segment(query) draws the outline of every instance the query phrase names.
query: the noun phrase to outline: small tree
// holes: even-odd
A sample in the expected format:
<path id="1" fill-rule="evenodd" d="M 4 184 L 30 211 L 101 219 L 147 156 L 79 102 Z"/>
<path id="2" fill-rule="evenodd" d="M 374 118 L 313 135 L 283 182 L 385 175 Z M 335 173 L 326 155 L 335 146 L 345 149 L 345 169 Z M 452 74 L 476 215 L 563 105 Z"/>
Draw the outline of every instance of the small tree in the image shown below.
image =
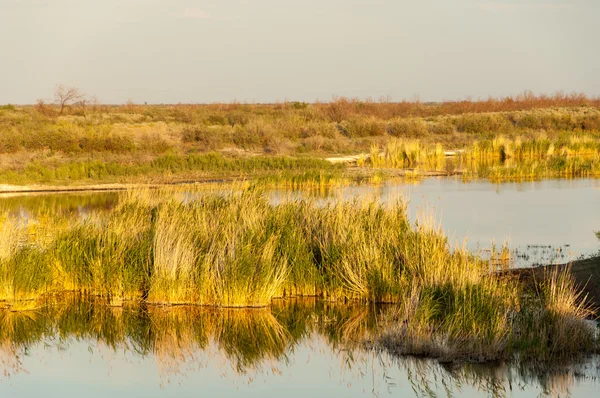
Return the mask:
<path id="1" fill-rule="evenodd" d="M 49 108 L 46 103 L 43 99 L 38 99 L 36 103 L 36 108 L 39 113 L 45 116 L 50 116 L 52 113 L 52 109 Z"/>
<path id="2" fill-rule="evenodd" d="M 59 115 L 62 115 L 64 108 L 72 104 L 85 101 L 84 95 L 76 88 L 72 87 L 68 87 L 61 85 L 57 85 L 55 92 L 55 101 L 60 107 Z"/>

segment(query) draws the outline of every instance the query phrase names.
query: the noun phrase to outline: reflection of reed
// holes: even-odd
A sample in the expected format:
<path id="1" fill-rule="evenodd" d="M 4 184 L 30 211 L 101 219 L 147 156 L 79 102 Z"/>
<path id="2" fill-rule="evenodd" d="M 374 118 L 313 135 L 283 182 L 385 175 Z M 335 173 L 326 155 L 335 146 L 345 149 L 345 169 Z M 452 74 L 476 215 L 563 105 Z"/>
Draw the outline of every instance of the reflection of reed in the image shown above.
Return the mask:
<path id="1" fill-rule="evenodd" d="M 225 355 L 235 366 L 238 371 L 242 372 L 248 368 L 254 368 L 266 360 L 279 360 L 285 358 L 289 343 L 290 334 L 286 330 L 268 310 L 251 311 L 245 310 L 230 310 L 223 313 L 217 318 L 214 338 Z"/>
<path id="2" fill-rule="evenodd" d="M 584 378 L 583 373 L 578 373 L 576 364 L 560 365 L 523 364 L 517 365 L 502 363 L 491 365 L 471 364 L 473 363 L 459 364 L 453 363 L 443 364 L 429 360 L 411 357 L 404 357 L 396 360 L 397 365 L 407 376 L 413 390 L 417 396 L 437 396 L 441 390 L 448 396 L 452 396 L 465 394 L 465 387 L 490 396 L 499 397 L 511 396 L 513 390 L 540 389 L 542 396 L 568 396 L 571 389 L 577 381 Z"/>
<path id="3" fill-rule="evenodd" d="M 369 334 L 374 332 L 375 314 L 366 307 L 343 307 L 320 303 L 315 300 L 289 300 L 280 302 L 271 309 L 211 309 L 191 306 L 165 307 L 129 304 L 116 308 L 108 305 L 104 298 L 71 295 L 42 307 L 35 311 L 0 311 L 0 343 L 2 347 L 3 364 L 9 369 L 19 369 L 19 358 L 27 348 L 39 341 L 66 348 L 74 341 L 84 341 L 105 346 L 114 351 L 128 351 L 144 357 L 153 356 L 162 374 L 178 373 L 182 367 L 198 362 L 198 353 L 210 351 L 213 346 L 217 351 L 208 355 L 212 357 L 220 357 L 238 373 L 244 373 L 248 370 L 259 369 L 268 363 L 285 362 L 289 351 L 312 333 L 323 335 L 328 343 L 336 350 L 340 349 L 357 348 Z"/>
<path id="4" fill-rule="evenodd" d="M 13 312 L 0 310 L 0 368 L 4 377 L 9 377 L 24 370 L 22 366 L 21 359 L 27 347 L 39 340 L 44 336 L 44 321 L 34 313 L 28 312 Z"/>
<path id="5" fill-rule="evenodd" d="M 93 297 L 83 297 L 74 295 L 32 311 L 0 311 L 0 363 L 6 376 L 22 371 L 21 359 L 26 352 L 39 341 L 49 347 L 58 346 L 66 350 L 73 341 L 81 341 L 106 347 L 115 352 L 129 352 L 155 361 L 162 380 L 184 375 L 190 370 L 209 365 L 230 368 L 237 375 L 259 372 L 277 371 L 280 365 L 288 363 L 288 356 L 297 346 L 315 341 L 326 346 L 340 362 L 341 371 L 360 370 L 368 361 L 369 351 L 364 350 L 364 341 L 374 339 L 384 321 L 392 316 L 395 306 L 374 307 L 349 305 L 341 306 L 313 299 L 277 300 L 270 309 L 226 309 L 220 310 L 189 306 L 170 307 L 127 304 L 118 308 L 108 306 L 106 300 Z M 505 364 L 482 366 L 473 364 L 443 365 L 438 362 L 410 357 L 401 357 L 393 360 L 408 377 L 417 395 L 431 395 L 442 390 L 451 395 L 467 387 L 496 396 L 506 396 L 513 384 L 541 387 L 544 392 L 551 394 L 568 392 L 578 378 L 572 368 L 538 368 L 528 365 L 516 366 Z M 388 359 L 382 360 L 380 365 L 390 367 Z M 389 358 L 379 352 L 378 358 Z"/>
<path id="6" fill-rule="evenodd" d="M 181 364 L 193 361 L 197 358 L 194 354 L 206 348 L 209 340 L 209 336 L 213 330 L 213 324 L 208 319 L 206 312 L 191 308 L 184 308 L 180 307 L 169 309 L 159 307 L 155 308 L 150 307 L 147 312 L 149 320 L 149 327 L 146 332 L 149 343 L 160 374 L 171 374 L 179 372 Z"/>

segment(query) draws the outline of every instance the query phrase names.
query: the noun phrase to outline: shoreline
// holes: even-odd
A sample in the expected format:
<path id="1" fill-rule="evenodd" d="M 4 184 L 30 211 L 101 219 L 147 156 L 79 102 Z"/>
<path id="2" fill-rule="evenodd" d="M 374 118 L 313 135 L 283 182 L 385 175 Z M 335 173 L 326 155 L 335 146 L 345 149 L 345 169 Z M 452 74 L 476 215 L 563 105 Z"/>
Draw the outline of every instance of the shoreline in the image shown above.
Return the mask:
<path id="1" fill-rule="evenodd" d="M 545 280 L 549 271 L 557 270 L 560 272 L 569 268 L 575 280 L 577 288 L 581 290 L 582 294 L 581 298 L 586 300 L 595 312 L 596 319 L 600 319 L 600 253 L 591 257 L 572 261 L 564 264 L 546 265 L 540 265 L 530 268 L 519 268 L 501 272 L 500 275 L 516 276 L 521 281 L 532 286 L 536 285 Z"/>
<path id="2" fill-rule="evenodd" d="M 216 178 L 175 179 L 159 182 L 137 183 L 106 183 L 90 182 L 89 184 L 83 183 L 77 183 L 70 185 L 30 184 L 25 185 L 5 184 L 0 184 L 0 197 L 15 194 L 44 193 L 92 192 L 111 191 L 121 191 L 138 188 L 157 188 L 174 185 L 200 184 L 219 183 L 229 183 L 237 181 L 249 181 L 254 178 L 251 176 L 230 176 L 228 177 Z M 418 178 L 437 177 L 448 177 L 461 175 L 461 172 L 452 172 L 439 170 L 429 171 L 424 171 L 412 169 L 387 169 L 389 168 L 366 169 L 358 167 L 348 167 L 341 178 L 357 179 L 373 177 L 376 173 L 381 172 L 385 174 L 384 178 L 405 177 L 414 177 Z"/>

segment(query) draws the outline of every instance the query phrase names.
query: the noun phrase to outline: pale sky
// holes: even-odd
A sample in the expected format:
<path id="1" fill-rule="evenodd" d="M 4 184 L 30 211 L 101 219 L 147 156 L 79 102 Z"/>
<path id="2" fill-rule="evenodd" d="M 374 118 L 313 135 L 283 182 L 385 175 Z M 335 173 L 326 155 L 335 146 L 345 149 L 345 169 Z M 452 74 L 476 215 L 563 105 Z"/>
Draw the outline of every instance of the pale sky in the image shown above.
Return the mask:
<path id="1" fill-rule="evenodd" d="M 517 94 L 525 90 L 543 93 L 578 91 L 594 96 L 600 96 L 600 0 L 214 0 L 0 0 L 0 103 L 34 103 L 38 98 L 52 100 L 55 86 L 60 83 L 76 87 L 105 103 L 143 102 L 154 103 L 258 102 L 331 100 L 333 96 L 411 99 L 433 101 Z"/>

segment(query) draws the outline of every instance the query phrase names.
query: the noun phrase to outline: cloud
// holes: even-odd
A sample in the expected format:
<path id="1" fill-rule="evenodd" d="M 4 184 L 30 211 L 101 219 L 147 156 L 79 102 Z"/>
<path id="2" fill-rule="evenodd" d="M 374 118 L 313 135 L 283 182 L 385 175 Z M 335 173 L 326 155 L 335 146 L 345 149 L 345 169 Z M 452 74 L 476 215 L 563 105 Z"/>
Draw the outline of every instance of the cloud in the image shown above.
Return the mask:
<path id="1" fill-rule="evenodd" d="M 208 12 L 204 10 L 196 8 L 186 8 L 181 11 L 172 14 L 175 18 L 193 20 L 230 20 L 235 18 L 223 16 L 215 16 Z"/>
<path id="2" fill-rule="evenodd" d="M 476 8 L 488 11 L 497 12 L 512 12 L 524 10 L 562 10 L 569 9 L 573 8 L 572 4 L 542 3 L 512 3 L 490 2 L 480 3 L 476 4 Z"/>

